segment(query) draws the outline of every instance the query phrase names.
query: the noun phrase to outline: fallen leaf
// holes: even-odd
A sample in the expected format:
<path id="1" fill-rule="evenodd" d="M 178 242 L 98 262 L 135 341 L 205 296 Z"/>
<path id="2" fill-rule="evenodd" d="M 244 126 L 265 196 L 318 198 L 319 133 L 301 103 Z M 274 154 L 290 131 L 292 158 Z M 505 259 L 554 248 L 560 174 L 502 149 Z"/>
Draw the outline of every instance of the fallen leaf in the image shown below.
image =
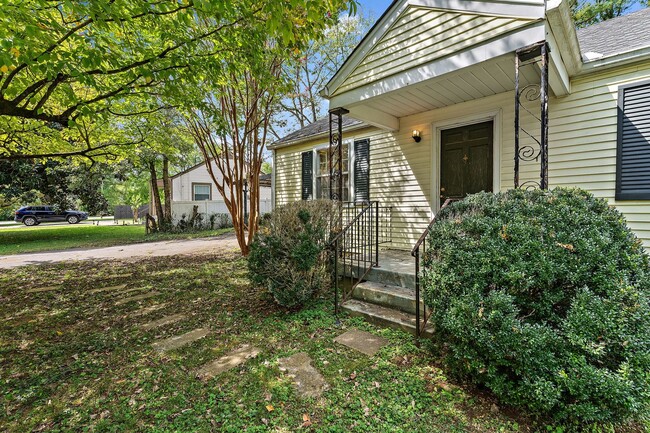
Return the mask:
<path id="1" fill-rule="evenodd" d="M 274 410 L 274 406 L 272 405 L 267 405 L 266 408 L 268 412 L 270 412 Z"/>
<path id="2" fill-rule="evenodd" d="M 308 427 L 312 425 L 310 415 L 305 413 L 304 415 L 303 413 L 303 422 L 302 426 L 304 427 Z"/>

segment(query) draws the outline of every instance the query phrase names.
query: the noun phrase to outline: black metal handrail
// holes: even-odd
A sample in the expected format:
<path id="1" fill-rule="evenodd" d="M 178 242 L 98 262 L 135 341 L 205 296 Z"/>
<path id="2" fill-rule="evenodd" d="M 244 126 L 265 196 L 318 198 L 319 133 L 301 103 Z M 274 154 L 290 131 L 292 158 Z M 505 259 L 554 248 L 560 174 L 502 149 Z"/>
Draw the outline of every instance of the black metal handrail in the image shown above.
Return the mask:
<path id="1" fill-rule="evenodd" d="M 411 251 L 411 255 L 415 258 L 415 284 L 416 306 L 416 337 L 420 337 L 424 331 L 430 315 L 430 312 L 427 316 L 426 304 L 423 302 L 423 320 L 421 320 L 420 307 L 420 301 L 421 297 L 420 290 L 420 260 L 422 256 L 424 256 L 426 249 L 426 243 L 425 241 L 433 225 L 437 220 L 439 213 L 436 213 L 425 230 L 421 235 Z M 441 210 L 447 207 L 452 202 L 460 199 L 447 198 L 439 210 Z M 420 254 L 420 248 L 422 248 L 422 254 Z"/>
<path id="2" fill-rule="evenodd" d="M 340 211 L 341 230 L 333 233 L 328 245 L 330 252 L 331 268 L 335 297 L 335 311 L 338 315 L 339 305 L 346 301 L 358 283 L 362 281 L 371 269 L 379 266 L 379 245 L 386 242 L 390 242 L 390 231 L 391 211 L 391 207 L 380 207 L 378 201 L 359 203 L 342 203 Z M 339 283 L 348 278 L 350 283 L 347 291 L 344 291 L 339 298 L 340 287 Z"/>

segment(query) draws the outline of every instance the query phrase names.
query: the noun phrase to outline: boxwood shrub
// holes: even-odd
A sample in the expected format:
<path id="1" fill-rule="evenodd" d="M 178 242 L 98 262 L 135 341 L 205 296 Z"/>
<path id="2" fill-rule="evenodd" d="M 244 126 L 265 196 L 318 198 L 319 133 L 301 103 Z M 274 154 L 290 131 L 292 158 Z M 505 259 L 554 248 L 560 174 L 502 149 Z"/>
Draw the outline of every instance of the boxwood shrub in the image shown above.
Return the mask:
<path id="1" fill-rule="evenodd" d="M 587 192 L 575 189 L 557 189 L 550 191 L 530 191 L 514 190 L 497 194 L 479 193 L 442 210 L 429 235 L 423 280 L 426 301 L 432 308 L 432 321 L 436 328 L 436 336 L 449 367 L 457 376 L 488 388 L 505 404 L 518 406 L 544 417 L 574 423 L 618 422 L 647 415 L 650 398 L 650 272 L 647 255 L 619 212 Z"/>
<path id="2" fill-rule="evenodd" d="M 328 285 L 327 258 L 326 245 L 329 235 L 330 221 L 334 209 L 332 202 L 324 200 L 294 202 L 278 208 L 264 218 L 251 246 L 248 262 L 250 277 L 253 283 L 268 289 L 278 304 L 287 307 L 298 307 L 311 298 Z"/>

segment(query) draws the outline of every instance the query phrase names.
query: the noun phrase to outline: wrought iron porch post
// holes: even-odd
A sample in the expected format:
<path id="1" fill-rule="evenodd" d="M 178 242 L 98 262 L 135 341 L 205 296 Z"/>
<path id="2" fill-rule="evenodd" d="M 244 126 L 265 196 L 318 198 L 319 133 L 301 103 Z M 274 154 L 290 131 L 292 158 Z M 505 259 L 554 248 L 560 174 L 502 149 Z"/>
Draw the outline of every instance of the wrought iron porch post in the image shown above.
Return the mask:
<path id="1" fill-rule="evenodd" d="M 527 187 L 538 187 L 542 189 L 548 189 L 548 46 L 545 40 L 518 50 L 515 54 L 515 106 L 514 121 L 515 125 L 514 164 L 514 188 Z M 540 177 L 539 182 L 530 180 L 520 183 L 520 169 L 522 161 L 534 161 L 540 161 Z M 540 83 L 530 83 L 521 88 L 521 80 L 522 76 L 520 72 L 523 67 L 530 66 L 536 70 L 539 62 Z M 540 123 L 540 129 L 539 138 L 533 133 L 522 127 L 522 116 L 525 112 Z M 530 102 L 537 100 L 540 99 L 540 108 L 539 115 L 524 106 L 524 100 Z M 521 133 L 536 143 L 537 148 L 528 144 L 521 146 Z"/>

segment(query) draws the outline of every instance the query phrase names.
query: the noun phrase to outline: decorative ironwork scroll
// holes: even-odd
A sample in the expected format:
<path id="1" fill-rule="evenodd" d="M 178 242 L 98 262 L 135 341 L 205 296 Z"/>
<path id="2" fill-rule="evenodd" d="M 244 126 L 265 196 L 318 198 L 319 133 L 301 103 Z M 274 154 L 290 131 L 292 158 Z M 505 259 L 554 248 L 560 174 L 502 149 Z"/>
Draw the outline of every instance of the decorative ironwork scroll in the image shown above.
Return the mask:
<path id="1" fill-rule="evenodd" d="M 514 187 L 526 189 L 537 188 L 548 189 L 548 45 L 543 41 L 530 46 L 517 50 L 515 54 L 515 139 L 514 172 Z M 520 168 L 523 162 L 533 162 L 540 162 L 540 174 L 539 181 L 531 180 L 520 183 Z M 530 68 L 540 75 L 539 83 L 530 83 L 522 86 L 522 72 L 523 68 Z M 539 134 L 531 128 L 528 129 L 522 125 L 531 122 L 539 124 Z M 535 107 L 539 102 L 539 111 Z"/>
<path id="2" fill-rule="evenodd" d="M 343 136 L 342 132 L 343 126 L 343 115 L 348 114 L 350 110 L 340 107 L 329 110 L 329 149 L 328 153 L 329 185 L 329 196 L 330 200 L 340 203 L 344 200 L 343 191 L 343 160 Z M 332 222 L 332 232 L 338 232 L 342 227 L 342 209 L 338 213 L 339 218 L 335 218 Z"/>

